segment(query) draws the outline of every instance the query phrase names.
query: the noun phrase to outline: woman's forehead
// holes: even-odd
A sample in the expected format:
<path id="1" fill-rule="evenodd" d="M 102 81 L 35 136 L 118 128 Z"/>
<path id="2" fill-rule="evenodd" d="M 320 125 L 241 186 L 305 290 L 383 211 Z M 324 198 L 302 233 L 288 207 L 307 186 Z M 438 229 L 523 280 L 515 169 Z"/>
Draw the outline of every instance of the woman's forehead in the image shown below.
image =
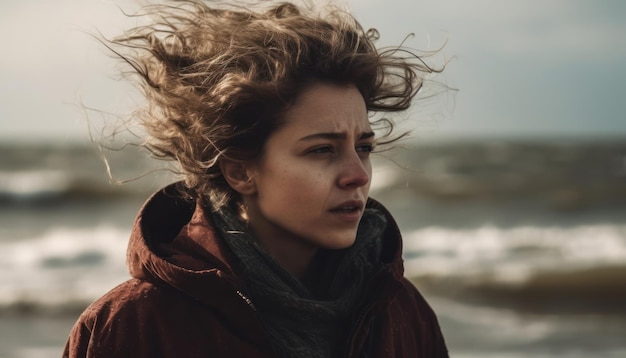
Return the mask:
<path id="1" fill-rule="evenodd" d="M 284 125 L 288 130 L 312 132 L 346 134 L 371 132 L 368 114 L 363 97 L 354 85 L 339 85 L 324 83 L 319 83 L 312 86 L 300 94 L 295 104 L 285 114 L 285 121 Z"/>

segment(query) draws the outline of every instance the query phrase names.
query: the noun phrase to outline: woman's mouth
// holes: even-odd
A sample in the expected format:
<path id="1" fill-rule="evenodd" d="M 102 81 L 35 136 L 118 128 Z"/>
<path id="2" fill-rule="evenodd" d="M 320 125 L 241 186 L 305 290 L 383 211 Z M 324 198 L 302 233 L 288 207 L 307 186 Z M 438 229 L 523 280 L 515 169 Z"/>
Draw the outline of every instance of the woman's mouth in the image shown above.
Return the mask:
<path id="1" fill-rule="evenodd" d="M 360 220 L 361 215 L 364 207 L 363 203 L 359 201 L 348 201 L 350 202 L 345 202 L 329 210 L 331 213 L 335 214 L 344 221 L 353 222 Z"/>
<path id="2" fill-rule="evenodd" d="M 360 207 L 350 206 L 345 206 L 347 207 L 342 207 L 330 210 L 332 211 L 330 212 L 340 212 L 338 213 L 345 212 L 351 212 L 360 211 Z"/>

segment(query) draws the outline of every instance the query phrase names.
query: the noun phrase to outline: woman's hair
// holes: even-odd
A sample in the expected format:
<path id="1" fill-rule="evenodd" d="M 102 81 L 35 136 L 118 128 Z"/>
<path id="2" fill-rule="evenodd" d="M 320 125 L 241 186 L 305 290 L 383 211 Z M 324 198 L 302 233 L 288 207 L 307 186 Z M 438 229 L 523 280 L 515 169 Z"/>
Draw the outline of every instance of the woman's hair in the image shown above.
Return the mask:
<path id="1" fill-rule="evenodd" d="M 147 7 L 145 15 L 151 15 L 153 20 L 149 25 L 136 27 L 108 43 L 108 47 L 131 67 L 132 73 L 140 76 L 138 84 L 147 99 L 146 106 L 135 113 L 147 133 L 145 145 L 156 157 L 177 161 L 187 189 L 218 208 L 222 205 L 236 203 L 240 198 L 229 186 L 222 175 L 219 162 L 223 158 L 234 160 L 251 160 L 259 156 L 268 137 L 282 124 L 283 116 L 301 92 L 314 82 L 325 82 L 355 85 L 362 95 L 369 112 L 391 112 L 406 110 L 421 86 L 425 74 L 438 71 L 430 67 L 414 52 L 400 48 L 377 50 L 373 42 L 379 37 L 376 30 L 365 31 L 349 13 L 330 7 L 325 13 L 287 3 L 261 8 L 216 5 L 210 2 L 184 0 Z M 393 125 L 388 119 L 380 119 L 372 124 L 382 124 L 388 129 L 378 143 L 388 143 L 398 138 L 391 136 Z"/>

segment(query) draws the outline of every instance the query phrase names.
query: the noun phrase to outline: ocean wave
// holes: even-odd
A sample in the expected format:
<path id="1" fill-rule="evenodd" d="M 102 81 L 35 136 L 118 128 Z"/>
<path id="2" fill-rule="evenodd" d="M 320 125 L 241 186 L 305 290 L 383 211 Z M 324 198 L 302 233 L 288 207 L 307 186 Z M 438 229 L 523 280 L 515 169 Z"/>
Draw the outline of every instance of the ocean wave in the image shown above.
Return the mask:
<path id="1" fill-rule="evenodd" d="M 126 197 L 130 195 L 144 195 L 155 189 L 151 186 L 147 188 L 145 186 L 133 185 L 118 186 L 110 183 L 104 178 L 81 176 L 61 170 L 24 170 L 20 171 L 0 171 L 0 204 L 35 204 L 45 202 L 57 202 L 76 199 L 95 199 L 100 200 L 104 198 L 111 199 Z"/>
<path id="2" fill-rule="evenodd" d="M 405 241 L 406 274 L 416 280 L 419 284 L 449 296 L 470 301 L 482 302 L 489 301 L 495 304 L 513 304 L 521 308 L 532 310 L 547 309 L 551 310 L 616 311 L 626 313 L 626 257 L 626 225 L 584 225 L 570 228 L 550 227 L 534 227 L 500 228 L 488 226 L 472 229 L 429 228 L 417 230 L 408 235 Z"/>
<path id="3" fill-rule="evenodd" d="M 506 284 L 484 277 L 468 277 L 464 275 L 452 275 L 445 278 L 423 275 L 417 275 L 413 279 L 416 285 L 439 295 L 474 304 L 496 307 L 506 307 L 525 312 L 560 314 L 566 313 L 605 314 L 626 316 L 626 265 L 622 266 L 602 267 L 556 271 L 538 271 L 524 282 L 514 285 Z"/>
<path id="4" fill-rule="evenodd" d="M 128 277 L 125 262 L 125 253 L 129 234 L 127 230 L 109 226 L 100 226 L 92 229 L 53 228 L 36 238 L 14 241 L 0 242 L 0 250 L 4 253 L 0 259 L 0 313 L 37 314 L 42 312 L 63 313 L 74 313 L 82 307 L 123 281 Z"/>
<path id="5" fill-rule="evenodd" d="M 48 170 L 32 170 L 28 171 L 24 171 L 0 172 L 0 198 L 5 198 L 26 199 L 38 197 L 51 197 L 67 191 L 71 187 L 72 181 L 71 177 L 62 171 Z"/>
<path id="6" fill-rule="evenodd" d="M 469 304 L 453 299 L 437 296 L 427 293 L 428 300 L 436 312 L 444 334 L 454 357 L 472 358 L 477 357 L 507 358 L 536 357 L 565 357 L 569 358 L 580 357 L 624 357 L 624 334 L 626 327 L 626 317 L 617 315 L 577 314 L 540 314 L 521 311 L 511 307 L 496 307 L 485 304 Z"/>
<path id="7" fill-rule="evenodd" d="M 485 141 L 481 142 L 468 142 L 424 143 L 393 152 L 387 160 L 380 158 L 374 164 L 385 166 L 398 173 L 385 184 L 391 188 L 410 188 L 414 195 L 438 201 L 464 203 L 473 201 L 508 202 L 521 200 L 530 201 L 555 211 L 564 212 L 579 211 L 611 204 L 623 207 L 626 202 L 626 147 L 625 142 L 613 143 L 590 143 L 528 142 Z"/>

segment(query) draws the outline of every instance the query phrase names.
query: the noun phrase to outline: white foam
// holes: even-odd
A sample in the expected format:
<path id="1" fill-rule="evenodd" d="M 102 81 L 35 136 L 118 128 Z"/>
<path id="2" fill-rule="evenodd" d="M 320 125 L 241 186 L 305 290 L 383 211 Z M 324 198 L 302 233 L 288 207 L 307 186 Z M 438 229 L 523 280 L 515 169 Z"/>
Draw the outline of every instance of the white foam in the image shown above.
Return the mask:
<path id="1" fill-rule="evenodd" d="M 0 304 L 4 305 L 22 302 L 50 304 L 59 304 L 67 301 L 92 300 L 126 278 L 125 253 L 128 237 L 128 231 L 109 226 L 100 226 L 90 230 L 55 228 L 48 231 L 40 237 L 27 240 L 0 243 L 0 250 L 4 253 L 0 258 Z"/>
<path id="2" fill-rule="evenodd" d="M 439 227 L 432 227 L 416 230 L 405 236 L 404 251 L 407 259 L 406 266 L 408 275 L 439 277 L 461 276 L 471 279 L 488 279 L 493 281 L 513 284 L 523 282 L 531 276 L 541 271 L 574 270 L 596 267 L 625 265 L 626 261 L 626 225 L 597 224 L 565 228 L 561 227 L 545 227 L 523 226 L 511 228 L 501 228 L 490 226 L 468 229 L 454 229 Z"/>
<path id="3" fill-rule="evenodd" d="M 71 184 L 71 178 L 66 172 L 59 170 L 53 170 L 40 170 L 12 171 L 10 172 L 0 171 L 0 185 L 1 191 L 7 195 L 11 195 L 21 197 L 26 197 L 58 193 L 68 189 Z"/>

